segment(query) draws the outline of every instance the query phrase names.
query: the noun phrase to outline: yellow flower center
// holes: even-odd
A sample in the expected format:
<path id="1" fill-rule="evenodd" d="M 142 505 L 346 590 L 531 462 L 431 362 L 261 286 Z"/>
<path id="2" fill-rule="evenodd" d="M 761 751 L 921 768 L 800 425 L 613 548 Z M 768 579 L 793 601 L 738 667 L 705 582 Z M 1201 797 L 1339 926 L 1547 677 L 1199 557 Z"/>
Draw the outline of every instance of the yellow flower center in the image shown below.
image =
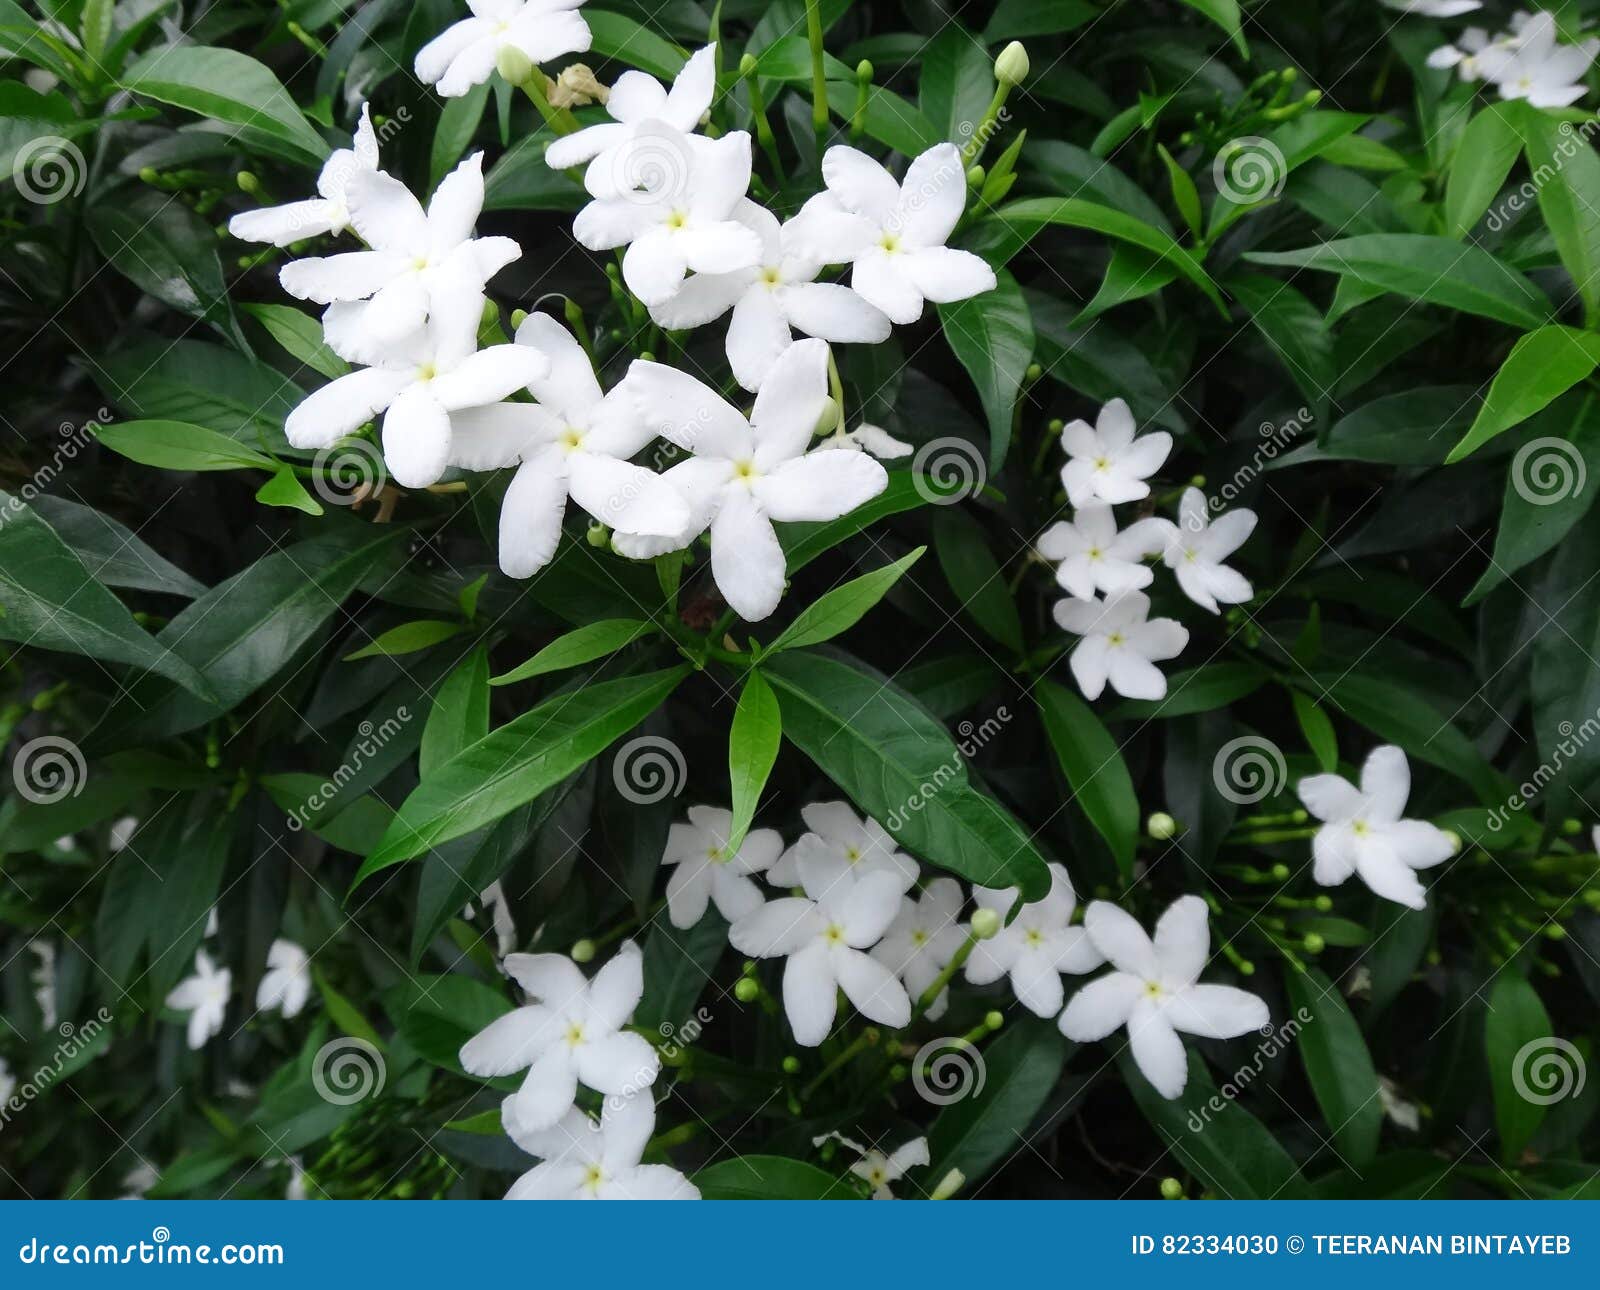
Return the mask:
<path id="1" fill-rule="evenodd" d="M 761 279 L 767 286 L 772 287 L 779 285 L 781 281 L 781 277 L 779 269 L 775 267 L 767 267 L 761 270 Z"/>
<path id="2" fill-rule="evenodd" d="M 826 930 L 824 934 L 824 939 L 831 945 L 838 945 L 844 943 L 844 933 L 842 927 L 837 924 L 831 924 Z"/>

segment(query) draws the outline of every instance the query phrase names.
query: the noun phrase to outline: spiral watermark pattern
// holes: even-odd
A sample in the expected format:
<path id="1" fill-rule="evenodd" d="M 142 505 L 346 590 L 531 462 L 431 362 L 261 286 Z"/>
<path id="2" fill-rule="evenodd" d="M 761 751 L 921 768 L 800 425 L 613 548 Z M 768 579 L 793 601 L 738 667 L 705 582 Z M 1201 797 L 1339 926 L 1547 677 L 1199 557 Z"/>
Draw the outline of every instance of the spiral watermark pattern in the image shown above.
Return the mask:
<path id="1" fill-rule="evenodd" d="M 650 805 L 681 793 L 685 785 L 687 774 L 686 760 L 681 750 L 672 740 L 660 736 L 644 735 L 630 740 L 619 749 L 613 761 L 613 782 L 620 795 L 634 805 Z"/>
<path id="2" fill-rule="evenodd" d="M 1250 205 L 1274 199 L 1282 192 L 1287 178 L 1287 162 L 1281 150 L 1269 140 L 1258 136 L 1242 136 L 1230 140 L 1220 149 L 1213 163 L 1213 181 L 1219 194 L 1234 205 Z"/>
<path id="3" fill-rule="evenodd" d="M 1555 1035 L 1532 1040 L 1522 1046 L 1514 1057 L 1512 1065 L 1512 1079 L 1514 1090 L 1527 1102 L 1546 1107 L 1565 1098 L 1580 1096 L 1586 1082 L 1586 1067 L 1581 1053 L 1574 1044 Z"/>
<path id="4" fill-rule="evenodd" d="M 944 1106 L 981 1093 L 986 1083 L 986 1066 L 981 1053 L 964 1038 L 944 1036 L 929 1041 L 918 1050 L 911 1064 L 913 1086 L 918 1095 L 931 1105 Z"/>
<path id="5" fill-rule="evenodd" d="M 81 750 L 71 741 L 61 736 L 47 735 L 30 740 L 19 749 L 13 762 L 12 777 L 16 790 L 23 799 L 38 805 L 49 805 L 80 794 L 87 780 L 87 765 Z"/>
<path id="6" fill-rule="evenodd" d="M 1212 776 L 1215 787 L 1221 796 L 1238 806 L 1255 804 L 1281 791 L 1287 780 L 1287 767 L 1284 755 L 1275 743 L 1259 735 L 1246 735 L 1230 740 L 1219 749 L 1213 761 Z"/>
<path id="7" fill-rule="evenodd" d="M 963 438 L 950 436 L 932 440 L 921 446 L 913 457 L 912 467 L 915 490 L 923 500 L 933 505 L 951 505 L 979 492 L 986 485 L 986 463 L 978 446 Z"/>
<path id="8" fill-rule="evenodd" d="M 343 507 L 356 505 L 380 492 L 387 477 L 382 455 L 376 445 L 367 440 L 357 438 L 319 450 L 313 459 L 313 488 L 318 497 L 330 505 Z"/>
<path id="9" fill-rule="evenodd" d="M 692 169 L 692 159 L 686 138 L 679 135 L 647 131 L 634 134 L 628 141 L 612 151 L 610 158 L 611 179 L 617 192 L 624 200 L 643 205 L 671 204 L 686 196 Z"/>
<path id="10" fill-rule="evenodd" d="M 12 177 L 20 194 L 28 201 L 37 204 L 48 205 L 82 193 L 87 181 L 87 162 L 81 150 L 69 140 L 60 136 L 46 135 L 30 140 L 16 151 L 12 166 Z"/>
<path id="11" fill-rule="evenodd" d="M 1553 437 L 1542 437 L 1531 440 L 1520 448 L 1513 458 L 1511 469 L 1511 480 L 1516 493 L 1528 504 L 1543 507 L 1561 502 L 1580 495 L 1586 483 L 1586 466 L 1580 451 L 1569 441 Z"/>
<path id="12" fill-rule="evenodd" d="M 324 1101 L 337 1105 L 351 1105 L 381 1093 L 386 1081 L 386 1066 L 382 1055 L 372 1043 L 359 1037 L 340 1036 L 323 1045 L 314 1056 L 311 1075 L 313 1087 Z"/>

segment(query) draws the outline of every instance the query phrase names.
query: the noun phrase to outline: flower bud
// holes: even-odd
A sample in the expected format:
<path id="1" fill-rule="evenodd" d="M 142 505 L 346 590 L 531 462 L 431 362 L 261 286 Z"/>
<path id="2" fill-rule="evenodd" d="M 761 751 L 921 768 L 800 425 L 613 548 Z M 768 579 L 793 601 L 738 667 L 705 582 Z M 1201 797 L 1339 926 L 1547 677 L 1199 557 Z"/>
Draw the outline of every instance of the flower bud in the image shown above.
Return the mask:
<path id="1" fill-rule="evenodd" d="M 596 951 L 596 947 L 592 939 L 584 938 L 575 943 L 571 949 L 570 956 L 575 963 L 586 964 L 594 958 Z"/>
<path id="2" fill-rule="evenodd" d="M 1164 812 L 1156 812 L 1149 817 L 1146 824 L 1146 829 L 1148 836 L 1157 841 L 1165 841 L 1175 836 L 1177 829 L 1177 822 L 1171 815 Z"/>
<path id="3" fill-rule="evenodd" d="M 1002 926 L 1002 919 L 998 912 L 985 908 L 980 908 L 971 916 L 970 929 L 973 936 L 979 940 L 987 940 L 996 935 Z"/>
<path id="4" fill-rule="evenodd" d="M 507 82 L 515 86 L 521 86 L 529 80 L 534 70 L 532 60 L 523 52 L 511 44 L 503 44 L 496 54 L 496 69 Z"/>
<path id="5" fill-rule="evenodd" d="M 952 1168 L 943 1177 L 929 1197 L 933 1200 L 946 1200 L 952 1197 L 964 1184 L 966 1179 L 961 1170 Z"/>
<path id="6" fill-rule="evenodd" d="M 800 1059 L 796 1056 L 791 1054 L 784 1057 L 781 1064 L 784 1072 L 789 1075 L 793 1075 L 798 1074 L 801 1069 L 801 1064 Z"/>
<path id="7" fill-rule="evenodd" d="M 513 333 L 520 328 L 529 315 L 528 311 L 521 309 L 514 309 L 510 316 L 510 322 Z"/>
<path id="8" fill-rule="evenodd" d="M 1459 835 L 1451 830 L 1443 830 L 1444 834 L 1450 845 L 1452 854 L 1459 854 L 1462 846 L 1462 841 Z"/>
<path id="9" fill-rule="evenodd" d="M 856 77 L 859 84 L 866 84 L 872 81 L 875 71 L 873 64 L 869 60 L 863 59 L 856 66 Z"/>
<path id="10" fill-rule="evenodd" d="M 1160 1181 L 1160 1193 L 1165 1200 L 1176 1200 L 1184 1198 L 1184 1186 L 1178 1178 L 1168 1176 Z"/>
<path id="11" fill-rule="evenodd" d="M 256 176 L 250 171 L 240 171 L 236 177 L 237 185 L 241 191 L 252 195 L 259 192 L 259 182 Z"/>
<path id="12" fill-rule="evenodd" d="M 606 525 L 592 521 L 588 528 L 586 536 L 590 546 L 599 549 L 607 549 L 611 543 L 611 531 Z"/>
<path id="13" fill-rule="evenodd" d="M 754 1002 L 760 997 L 760 987 L 757 981 L 748 977 L 742 977 L 735 984 L 734 993 L 737 1000 L 742 1003 L 749 1004 Z"/>
<path id="14" fill-rule="evenodd" d="M 1014 86 L 1026 79 L 1030 70 L 1030 60 L 1025 47 L 1021 42 L 1011 41 L 996 58 L 994 66 L 996 80 L 1003 86 Z"/>
<path id="15" fill-rule="evenodd" d="M 829 433 L 838 427 L 840 411 L 839 406 L 836 400 L 829 396 L 824 398 L 814 431 L 818 435 Z"/>
<path id="16" fill-rule="evenodd" d="M 747 52 L 741 58 L 738 69 L 741 78 L 747 78 L 754 74 L 759 64 L 755 56 Z"/>
<path id="17" fill-rule="evenodd" d="M 1000 1030 L 1004 1023 L 1004 1016 L 999 1010 L 991 1010 L 985 1014 L 984 1023 L 987 1030 L 994 1031 Z"/>
<path id="18" fill-rule="evenodd" d="M 1315 932 L 1311 932 L 1306 934 L 1303 940 L 1303 948 L 1308 955 L 1319 955 L 1326 947 L 1326 942 L 1323 936 Z"/>

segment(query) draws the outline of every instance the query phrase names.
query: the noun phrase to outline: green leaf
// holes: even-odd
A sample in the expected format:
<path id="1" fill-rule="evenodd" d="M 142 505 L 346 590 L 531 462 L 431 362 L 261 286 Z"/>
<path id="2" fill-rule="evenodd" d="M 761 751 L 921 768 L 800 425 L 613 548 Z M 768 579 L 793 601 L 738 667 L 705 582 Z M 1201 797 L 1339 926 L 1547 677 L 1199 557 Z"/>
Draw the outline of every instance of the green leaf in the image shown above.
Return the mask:
<path id="1" fill-rule="evenodd" d="M 1000 41 L 1039 35 L 1061 35 L 1099 18 L 1101 10 L 1084 0 L 999 0 L 983 32 L 983 43 L 992 45 Z"/>
<path id="2" fill-rule="evenodd" d="M 1531 179 L 1538 196 L 1539 210 L 1584 307 L 1585 320 L 1590 327 L 1600 326 L 1600 222 L 1595 215 L 1600 206 L 1600 161 L 1586 132 L 1524 103 L 1504 105 L 1517 108 Z"/>
<path id="3" fill-rule="evenodd" d="M 765 655 L 822 643 L 846 631 L 862 618 L 924 553 L 926 547 L 918 547 L 899 560 L 853 579 L 830 590 L 806 607 L 765 651 Z"/>
<path id="4" fill-rule="evenodd" d="M 238 305 L 240 311 L 257 320 L 280 346 L 298 362 L 330 380 L 349 372 L 349 365 L 324 343 L 321 320 L 297 308 L 282 304 L 249 303 Z"/>
<path id="5" fill-rule="evenodd" d="M 440 685 L 425 725 L 420 745 L 418 774 L 425 778 L 464 749 L 487 735 L 490 727 L 490 702 L 487 649 L 480 644 Z"/>
<path id="6" fill-rule="evenodd" d="M 212 687 L 185 658 L 179 657 L 137 623 L 125 605 L 94 578 L 51 526 L 19 499 L 0 490 L 0 622 L 0 638 L 43 649 L 61 651 L 106 662 L 122 664 L 169 679 L 197 696 L 211 696 Z"/>
<path id="7" fill-rule="evenodd" d="M 348 999 L 331 985 L 321 971 L 314 970 L 315 982 L 330 1019 L 342 1034 L 365 1040 L 378 1050 L 383 1051 L 386 1046 L 374 1027 Z"/>
<path id="8" fill-rule="evenodd" d="M 1050 680 L 1040 680 L 1034 691 L 1047 735 L 1075 800 L 1107 843 L 1123 877 L 1131 879 L 1140 829 L 1140 811 L 1132 780 L 1118 744 L 1089 707 L 1066 688 Z"/>
<path id="9" fill-rule="evenodd" d="M 923 50 L 919 90 L 919 109 L 944 139 L 960 144 L 966 141 L 982 120 L 995 88 L 995 79 L 992 62 L 983 45 L 958 23 L 953 21 L 946 24 Z"/>
<path id="10" fill-rule="evenodd" d="M 1198 238 L 1201 232 L 1203 215 L 1199 194 L 1191 176 L 1172 156 L 1165 146 L 1157 144 L 1159 153 L 1167 170 L 1174 204 L 1193 235 Z"/>
<path id="11" fill-rule="evenodd" d="M 591 51 L 605 58 L 618 60 L 628 67 L 640 69 L 662 79 L 671 80 L 684 66 L 687 58 L 678 48 L 630 18 L 614 13 L 596 10 L 583 14 L 592 35 Z"/>
<path id="12" fill-rule="evenodd" d="M 879 821 L 903 847 L 930 863 L 987 886 L 1020 886 L 1028 900 L 1040 899 L 1049 889 L 1050 873 L 1027 831 L 1012 815 L 970 782 L 963 756 L 947 731 L 889 680 L 840 657 L 795 650 L 764 661 L 762 670 L 779 695 L 784 735 L 828 775 L 864 813 Z"/>
<path id="13" fill-rule="evenodd" d="M 1472 386 L 1456 385 L 1402 390 L 1364 404 L 1333 423 L 1320 443 L 1308 444 L 1277 457 L 1266 466 L 1271 470 L 1330 460 L 1348 460 L 1396 465 L 1438 465 L 1446 459 L 1451 441 L 1466 429 L 1477 392 Z"/>
<path id="14" fill-rule="evenodd" d="M 732 1159 L 709 1165 L 692 1176 L 691 1180 L 705 1200 L 847 1200 L 859 1198 L 849 1183 L 811 1164 L 789 1158 L 758 1154 L 741 1154 Z"/>
<path id="15" fill-rule="evenodd" d="M 433 138 L 429 164 L 429 189 L 435 188 L 443 177 L 457 164 L 471 142 L 481 120 L 491 86 L 487 80 L 462 95 L 446 100 Z"/>
<path id="16" fill-rule="evenodd" d="M 256 491 L 255 499 L 265 505 L 293 509 L 315 516 L 325 513 L 321 503 L 311 496 L 299 479 L 292 466 L 286 464 L 278 467 L 274 474 Z"/>
<path id="17" fill-rule="evenodd" d="M 1226 662 L 1209 664 L 1173 673 L 1168 678 L 1168 692 L 1163 699 L 1151 701 L 1125 699 L 1108 710 L 1107 717 L 1114 720 L 1170 719 L 1209 711 L 1229 705 L 1255 691 L 1269 679 L 1270 673 L 1253 663 Z"/>
<path id="18" fill-rule="evenodd" d="M 145 189 L 117 201 L 91 206 L 85 223 L 95 243 L 111 264 L 135 285 L 166 305 L 212 324 L 246 348 L 238 333 L 218 254 L 215 233 L 189 207 L 167 195 Z"/>
<path id="19" fill-rule="evenodd" d="M 1338 748 L 1336 734 L 1331 720 L 1321 706 L 1308 696 L 1297 690 L 1291 690 L 1290 695 L 1296 718 L 1319 765 L 1324 772 L 1331 773 L 1338 771 Z"/>
<path id="20" fill-rule="evenodd" d="M 926 1177 L 938 1181 L 952 1168 L 960 1170 L 971 1184 L 1004 1159 L 1024 1149 L 1028 1129 L 1058 1081 L 1069 1048 L 1055 1024 L 1026 1016 L 1008 1023 L 1000 1035 L 980 1051 L 948 1046 L 932 1060 L 943 1060 L 962 1082 L 942 1095 L 961 1087 L 963 1095 L 942 1108 L 928 1131 L 930 1162 Z"/>
<path id="21" fill-rule="evenodd" d="M 250 56 L 224 47 L 190 44 L 166 46 L 144 57 L 122 77 L 122 86 L 132 92 L 223 122 L 271 137 L 304 159 L 320 164 L 331 149 L 306 121 L 292 97 L 271 70 Z"/>
<path id="22" fill-rule="evenodd" d="M 1230 1200 L 1305 1199 L 1309 1194 L 1297 1164 L 1266 1127 L 1233 1099 L 1219 1093 L 1201 1057 L 1191 1050 L 1188 1055 L 1189 1076 L 1181 1096 L 1168 1101 L 1150 1085 L 1125 1049 L 1118 1064 L 1142 1114 L 1172 1151 L 1209 1191 Z"/>
<path id="23" fill-rule="evenodd" d="M 839 519 L 833 521 L 788 523 L 780 526 L 779 538 L 786 555 L 788 573 L 791 577 L 812 560 L 883 518 L 930 504 L 936 499 L 959 496 L 970 489 L 970 475 L 965 489 L 960 481 L 931 474 L 924 475 L 902 470 L 890 470 L 886 490 Z M 976 469 L 980 452 L 973 444 L 969 463 Z"/>
<path id="24" fill-rule="evenodd" d="M 201 426 L 165 420 L 123 422 L 98 428 L 96 437 L 104 446 L 139 464 L 158 468 L 185 471 L 210 471 L 246 468 L 276 471 L 277 463 L 265 455 L 243 446 L 227 436 Z"/>
<path id="25" fill-rule="evenodd" d="M 1378 1077 L 1360 1027 L 1336 986 L 1318 969 L 1310 966 L 1304 971 L 1286 971 L 1287 993 L 1301 1027 L 1295 1040 L 1331 1139 L 1344 1161 L 1358 1170 L 1365 1168 L 1376 1156 L 1384 1115 L 1379 1095 Z"/>
<path id="26" fill-rule="evenodd" d="M 498 990 L 461 973 L 416 976 L 384 992 L 383 1005 L 400 1037 L 432 1064 L 465 1076 L 459 1062 L 459 1050 L 466 1042 L 513 1007 Z"/>
<path id="27" fill-rule="evenodd" d="M 634 1015 L 634 1024 L 662 1035 L 678 1032 L 695 1018 L 695 1006 L 710 980 L 727 946 L 728 925 L 715 909 L 709 909 L 696 925 L 686 930 L 674 929 L 666 919 L 654 919 L 643 945 L 644 991 Z"/>
<path id="28" fill-rule="evenodd" d="M 1369 119 L 1362 115 L 1344 112 L 1312 111 L 1272 128 L 1263 139 L 1244 138 L 1225 144 L 1216 161 L 1220 190 L 1213 204 L 1207 242 L 1214 243 L 1238 218 L 1276 199 L 1288 176 L 1349 136 Z M 1229 194 L 1238 193 L 1238 201 Z"/>
<path id="29" fill-rule="evenodd" d="M 1514 1164 L 1543 1121 L 1548 1103 L 1541 1098 L 1544 1088 L 1536 1073 L 1541 1062 L 1562 1060 L 1564 1056 L 1554 1042 L 1551 1020 L 1533 984 L 1509 968 L 1501 969 L 1490 992 L 1484 1024 L 1484 1039 L 1502 1161 L 1509 1165 Z"/>
<path id="30" fill-rule="evenodd" d="M 1240 274 L 1229 279 L 1224 286 L 1244 306 L 1261 337 L 1278 356 L 1290 376 L 1320 418 L 1324 415 L 1331 393 L 1339 378 L 1332 338 L 1320 312 L 1305 297 L 1289 285 L 1264 276 Z"/>
<path id="31" fill-rule="evenodd" d="M 1444 238 L 1415 234 L 1370 234 L 1332 241 L 1298 251 L 1246 254 L 1245 259 L 1258 264 L 1304 268 L 1335 273 L 1366 288 L 1390 293 L 1497 320 L 1526 330 L 1540 327 L 1550 318 L 1550 301 L 1534 283 L 1480 247 Z"/>
<path id="32" fill-rule="evenodd" d="M 1001 222 L 1023 245 L 1040 229 L 1051 224 L 1088 229 L 1141 248 L 1170 265 L 1204 293 L 1225 316 L 1226 311 L 1221 294 L 1216 285 L 1197 261 L 1165 232 L 1135 217 L 1096 203 L 1073 198 L 1040 197 L 1020 200 L 996 211 L 991 218 Z"/>
<path id="33" fill-rule="evenodd" d="M 1451 450 L 1446 464 L 1459 461 L 1496 436 L 1528 419 L 1575 385 L 1586 379 L 1600 362 L 1600 335 L 1552 323 L 1520 337 L 1496 374 L 1470 430 Z"/>
<path id="34" fill-rule="evenodd" d="M 1182 0 L 1191 8 L 1204 15 L 1226 32 L 1243 58 L 1248 59 L 1250 55 L 1242 30 L 1240 8 L 1237 0 Z"/>
<path id="35" fill-rule="evenodd" d="M 1006 457 L 1010 443 L 1014 411 L 1026 370 L 1033 357 L 1034 337 L 1028 306 L 1014 277 L 1002 269 L 996 272 L 997 288 L 958 302 L 937 305 L 944 334 L 954 353 L 973 379 L 988 421 L 990 435 L 989 472 L 997 474 Z"/>
<path id="36" fill-rule="evenodd" d="M 1461 136 L 1450 166 L 1442 212 L 1447 234 L 1454 239 L 1465 238 L 1498 195 L 1523 145 L 1522 137 L 1512 119 L 1512 103 L 1500 102 L 1488 106 L 1474 116 Z"/>
<path id="37" fill-rule="evenodd" d="M 366 645 L 344 656 L 344 662 L 379 656 L 390 657 L 401 656 L 430 648 L 467 630 L 465 624 L 443 620 L 417 620 L 399 625 L 384 632 Z"/>
<path id="38" fill-rule="evenodd" d="M 729 854 L 736 854 L 743 841 L 753 818 L 780 747 L 782 728 L 780 707 L 770 686 L 757 669 L 751 669 L 747 674 L 730 729 L 729 750 L 732 820 L 726 846 Z"/>
<path id="39" fill-rule="evenodd" d="M 954 506 L 943 508 L 934 519 L 935 547 L 940 566 L 962 612 L 979 628 L 1015 656 L 1020 656 L 1025 648 L 1021 619 L 1004 573 L 991 550 L 982 526 L 970 515 Z"/>
<path id="40" fill-rule="evenodd" d="M 501 686 L 581 665 L 609 655 L 652 632 L 654 628 L 650 622 L 634 619 L 607 619 L 578 628 L 559 637 L 512 671 L 493 678 L 490 685 Z"/>
<path id="41" fill-rule="evenodd" d="M 387 832 L 361 866 L 352 888 L 376 872 L 493 822 L 534 798 L 588 762 L 659 706 L 689 671 L 685 666 L 638 676 L 630 676 L 554 696 L 467 747 L 429 776 L 406 798 Z"/>
<path id="42" fill-rule="evenodd" d="M 29 505 L 77 555 L 91 576 L 107 586 L 160 592 L 190 598 L 203 593 L 205 586 L 160 555 L 120 521 L 90 507 L 49 494 L 40 494 Z"/>

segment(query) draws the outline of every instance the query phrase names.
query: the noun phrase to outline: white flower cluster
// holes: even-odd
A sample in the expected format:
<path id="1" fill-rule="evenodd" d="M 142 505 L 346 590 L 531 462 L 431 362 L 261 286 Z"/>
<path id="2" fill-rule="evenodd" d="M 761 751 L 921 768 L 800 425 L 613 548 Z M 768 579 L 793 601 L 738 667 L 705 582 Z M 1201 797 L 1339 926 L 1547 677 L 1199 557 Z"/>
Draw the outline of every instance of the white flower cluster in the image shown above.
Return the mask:
<path id="1" fill-rule="evenodd" d="M 668 916 L 678 929 L 698 924 L 711 903 L 730 921 L 729 940 L 734 949 L 753 958 L 785 958 L 781 999 L 797 1044 L 819 1046 L 833 1029 L 839 990 L 868 1019 L 893 1028 L 909 1025 L 917 1002 L 953 976 L 952 964 L 961 965 L 966 982 L 982 986 L 1006 979 L 1018 1002 L 1040 1017 L 1058 1017 L 1063 1034 L 1081 1042 L 1098 1039 L 1127 1024 L 1139 1067 L 1165 1097 L 1178 1097 L 1187 1078 L 1187 1061 L 1176 1031 L 1217 1038 L 1241 1034 L 1266 1024 L 1268 1011 L 1259 998 L 1234 988 L 1196 984 L 1208 958 L 1207 907 L 1200 898 L 1184 897 L 1162 917 L 1153 946 L 1129 916 L 1106 902 L 1091 903 L 1081 927 L 1071 922 L 1078 902 L 1065 867 L 1052 863 L 1052 891 L 1005 919 L 1017 902 L 1018 890 L 972 887 L 976 912 L 963 922 L 968 896 L 952 877 L 935 877 L 918 889 L 922 869 L 874 819 L 863 819 L 842 801 L 802 807 L 807 833 L 786 850 L 776 830 L 752 830 L 736 852 L 727 847 L 732 814 L 709 806 L 690 807 L 687 822 L 673 824 L 662 863 L 674 869 L 667 888 Z M 1109 961 L 1117 971 L 1085 987 L 1067 1004 L 1063 975 L 1089 973 Z M 803 894 L 768 898 L 754 879 L 758 874 L 782 889 L 797 884 Z M 949 999 L 945 983 L 925 1009 L 929 1020 L 943 1015 Z"/>
<path id="2" fill-rule="evenodd" d="M 1164 464 L 1173 444 L 1166 431 L 1138 435 L 1131 411 L 1120 397 L 1104 405 L 1093 428 L 1081 419 L 1064 427 L 1061 438 L 1067 459 L 1060 476 L 1075 517 L 1052 525 L 1038 540 L 1038 554 L 1057 565 L 1057 581 L 1071 597 L 1057 602 L 1052 612 L 1058 625 L 1082 638 L 1069 659 L 1072 672 L 1086 699 L 1098 699 L 1107 685 L 1126 698 L 1157 700 L 1166 696 L 1167 681 L 1155 662 L 1174 659 L 1188 643 L 1188 630 L 1174 619 L 1149 619 L 1150 600 L 1143 590 L 1155 576 L 1141 561 L 1159 553 L 1187 597 L 1215 615 L 1221 605 L 1247 602 L 1253 594 L 1250 582 L 1223 562 L 1244 543 L 1256 525 L 1255 512 L 1240 508 L 1211 519 L 1206 498 L 1196 487 L 1180 496 L 1178 524 L 1159 517 L 1146 517 L 1119 531 L 1112 506 L 1140 501 L 1151 494 L 1147 480 Z"/>
<path id="3" fill-rule="evenodd" d="M 1427 64 L 1436 69 L 1455 69 L 1463 80 L 1492 82 L 1502 99 L 1524 99 L 1537 108 L 1564 107 L 1578 101 L 1588 90 L 1582 79 L 1600 52 L 1600 39 L 1591 37 L 1573 44 L 1559 43 L 1557 21 L 1552 13 L 1542 9 L 1534 15 L 1522 10 L 1512 14 L 1509 29 L 1492 36 L 1484 27 L 1465 28 L 1456 44 L 1447 44 L 1431 52 Z"/>
<path id="4" fill-rule="evenodd" d="M 510 577 L 530 577 L 554 558 L 568 498 L 611 531 L 617 552 L 641 560 L 681 549 L 709 533 L 713 579 L 729 604 L 749 622 L 771 615 L 784 590 L 785 562 L 773 523 L 837 519 L 885 489 L 888 476 L 871 454 L 902 456 L 907 449 L 871 426 L 847 434 L 830 390 L 830 343 L 885 341 L 893 324 L 917 321 L 926 301 L 951 302 L 995 287 L 995 276 L 982 258 L 944 245 L 964 211 L 968 183 L 957 147 L 941 143 L 912 161 L 902 182 L 855 148 L 833 146 L 822 160 L 825 186 L 787 225 L 750 199 L 751 139 L 743 130 L 711 139 L 696 133 L 716 94 L 714 45 L 694 53 L 669 89 L 642 71 L 626 71 L 604 97 L 611 120 L 561 136 L 547 150 L 549 165 L 581 167 L 590 202 L 574 217 L 573 236 L 591 251 L 622 250 L 622 280 L 662 328 L 682 331 L 729 315 L 725 349 L 736 382 L 756 396 L 748 417 L 701 380 L 666 364 L 640 359 L 610 392 L 603 389 L 584 344 L 548 315 L 529 315 L 511 343 L 478 348 L 489 278 L 522 254 L 511 238 L 474 236 L 484 197 L 481 153 L 469 157 L 441 182 L 427 206 L 379 166 L 377 143 L 365 107 L 352 148 L 334 153 L 318 179 L 319 198 L 237 216 L 229 226 L 235 236 L 286 245 L 315 234 L 354 231 L 367 249 L 289 262 L 279 276 L 289 294 L 325 307 L 323 329 L 328 348 L 358 368 L 313 392 L 287 419 L 286 434 L 297 449 L 324 450 L 380 414 L 387 471 L 405 488 L 434 486 L 448 470 L 518 469 L 504 499 L 499 528 L 499 564 Z M 537 62 L 589 47 L 589 31 L 574 0 L 472 0 L 473 14 L 422 49 L 416 71 L 446 95 L 460 95 L 518 57 Z M 631 461 L 659 436 L 687 457 L 659 474 Z M 828 265 L 851 265 L 850 284 L 817 281 Z"/>
<path id="5" fill-rule="evenodd" d="M 228 967 L 216 965 L 203 947 L 196 951 L 193 974 L 179 982 L 165 997 L 166 1007 L 187 1014 L 187 1046 L 196 1051 L 221 1032 L 232 991 L 232 972 Z M 266 968 L 258 984 L 255 1007 L 260 1011 L 279 1010 L 285 1019 L 295 1018 L 309 999 L 312 986 L 309 957 L 299 945 L 279 937 L 269 947 Z M 215 933 L 215 911 L 206 933 L 207 937 Z"/>

